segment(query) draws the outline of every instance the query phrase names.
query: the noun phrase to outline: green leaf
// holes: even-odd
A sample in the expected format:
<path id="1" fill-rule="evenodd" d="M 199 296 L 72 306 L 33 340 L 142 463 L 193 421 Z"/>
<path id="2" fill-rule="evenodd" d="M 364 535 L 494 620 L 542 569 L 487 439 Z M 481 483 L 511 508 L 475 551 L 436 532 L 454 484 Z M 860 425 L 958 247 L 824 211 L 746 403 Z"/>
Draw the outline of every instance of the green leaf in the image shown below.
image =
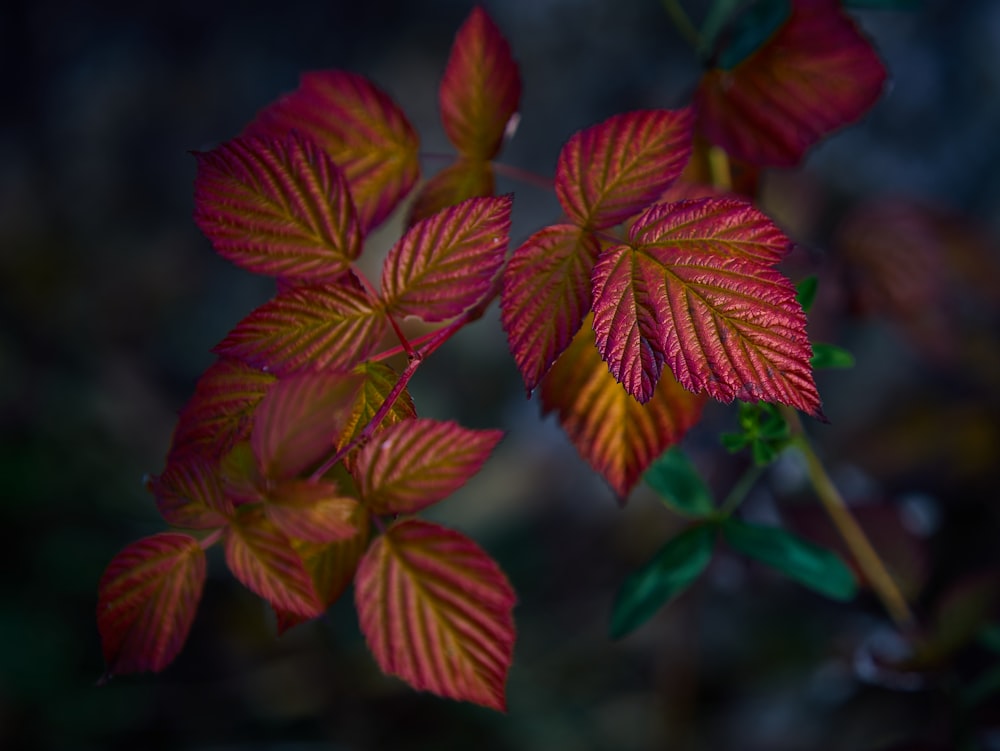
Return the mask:
<path id="1" fill-rule="evenodd" d="M 722 526 L 725 539 L 735 549 L 782 572 L 790 578 L 830 598 L 845 601 L 854 597 L 857 587 L 854 577 L 847 565 L 833 552 L 818 546 L 780 528 L 754 525 L 729 517 Z"/>
<path id="2" fill-rule="evenodd" d="M 818 278 L 815 276 L 810 276 L 803 279 L 795 285 L 797 292 L 797 300 L 805 312 L 808 313 L 814 303 L 818 289 Z"/>
<path id="3" fill-rule="evenodd" d="M 613 639 L 621 638 L 645 622 L 660 608 L 676 597 L 695 581 L 711 560 L 715 537 L 715 525 L 697 525 L 683 532 L 666 543 L 654 557 L 645 566 L 628 577 L 620 590 L 612 612 L 610 632 Z"/>
<path id="4" fill-rule="evenodd" d="M 785 22 L 791 16 L 792 6 L 791 0 L 758 0 L 734 24 L 728 42 L 718 57 L 718 67 L 729 71 L 752 54 L 766 42 Z"/>
<path id="5" fill-rule="evenodd" d="M 734 12 L 740 4 L 740 0 L 715 0 L 707 14 L 700 30 L 701 43 L 698 50 L 699 54 L 703 59 L 707 59 L 716 45 L 719 35 L 730 21 Z"/>
<path id="6" fill-rule="evenodd" d="M 815 370 L 824 369 L 841 369 L 852 368 L 855 364 L 855 357 L 848 351 L 835 345 L 823 343 L 812 343 L 813 355 L 811 359 L 812 366 Z"/>
<path id="7" fill-rule="evenodd" d="M 693 464 L 679 448 L 673 447 L 660 456 L 646 472 L 644 477 L 645 481 L 659 496 L 666 506 L 683 515 L 698 517 L 704 517 L 714 512 L 714 506 L 712 496 Z"/>

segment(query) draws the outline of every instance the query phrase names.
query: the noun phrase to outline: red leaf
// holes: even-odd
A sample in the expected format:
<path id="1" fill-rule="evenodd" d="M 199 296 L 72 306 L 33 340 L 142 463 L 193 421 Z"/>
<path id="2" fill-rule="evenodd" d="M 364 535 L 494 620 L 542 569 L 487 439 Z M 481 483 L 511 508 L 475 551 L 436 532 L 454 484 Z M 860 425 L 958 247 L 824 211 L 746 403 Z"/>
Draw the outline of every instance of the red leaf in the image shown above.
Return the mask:
<path id="1" fill-rule="evenodd" d="M 562 224 L 547 227 L 528 238 L 513 254 L 504 274 L 501 302 L 501 320 L 508 337 L 510 350 L 521 372 L 529 392 L 534 389 L 579 329 L 591 303 L 591 270 L 600 251 L 599 242 L 592 234 L 574 225 Z"/>
<path id="2" fill-rule="evenodd" d="M 361 384 L 361 376 L 349 373 L 325 372 L 294 375 L 280 381 L 273 386 L 258 408 L 251 438 L 252 445 L 263 475 L 270 480 L 292 477 L 316 462 L 333 449 L 335 440 L 342 432 L 351 412 L 352 403 Z"/>
<path id="3" fill-rule="evenodd" d="M 211 365 L 197 382 L 193 396 L 181 412 L 174 433 L 168 461 L 184 453 L 197 452 L 208 458 L 220 458 L 238 443 L 249 438 L 255 409 L 276 379 L 273 374 L 263 372 L 231 359 L 224 358 Z"/>
<path id="4" fill-rule="evenodd" d="M 350 538 L 358 532 L 353 521 L 358 505 L 356 500 L 340 494 L 336 485 L 328 482 L 315 482 L 293 479 L 284 481 L 268 490 L 265 508 L 268 517 L 278 529 L 290 538 L 319 543 L 329 543 Z"/>
<path id="5" fill-rule="evenodd" d="M 436 174 L 420 188 L 411 206 L 406 226 L 411 226 L 418 221 L 429 217 L 437 212 L 457 204 L 469 198 L 493 196 L 494 192 L 494 175 L 492 163 L 486 161 L 462 157 Z"/>
<path id="6" fill-rule="evenodd" d="M 416 223 L 390 250 L 383 266 L 382 281 L 382 294 L 390 311 L 404 315 L 415 315 L 428 322 L 442 321 L 455 316 L 479 302 L 489 289 L 492 280 L 502 265 L 509 240 L 510 216 L 512 201 L 510 195 L 493 198 L 473 198 Z"/>
<path id="7" fill-rule="evenodd" d="M 205 556 L 197 540 L 187 535 L 176 533 L 160 533 L 132 543 L 114 557 L 103 574 L 99 586 L 97 620 L 109 674 L 162 670 L 177 656 L 187 638 L 202 594 L 206 572 Z"/>
<path id="8" fill-rule="evenodd" d="M 355 397 L 350 417 L 347 421 L 337 445 L 338 449 L 344 447 L 372 420 L 395 386 L 399 378 L 399 374 L 387 365 L 377 362 L 364 362 L 353 371 L 364 380 Z M 408 391 L 404 389 L 386 415 L 382 423 L 383 427 L 416 417 L 415 407 Z"/>
<path id="9" fill-rule="evenodd" d="M 623 502 L 648 466 L 669 447 L 678 442 L 699 419 L 705 399 L 682 388 L 669 373 L 664 373 L 648 402 L 640 404 L 615 381 L 596 349 L 593 331 L 588 320 L 542 382 L 541 398 L 545 412 L 555 411 L 563 428 L 582 457 L 603 477 Z"/>
<path id="10" fill-rule="evenodd" d="M 835 0 L 793 0 L 791 17 L 766 43 L 731 70 L 713 69 L 705 73 L 695 95 L 699 126 L 706 136 L 735 157 L 759 165 L 794 167 L 802 158 L 806 150 L 830 132 L 858 120 L 875 102 L 882 93 L 886 72 L 876 52 Z"/>
<path id="11" fill-rule="evenodd" d="M 780 402 L 821 418 L 820 402 L 810 367 L 811 347 L 805 330 L 806 320 L 792 284 L 763 260 L 785 246 L 771 224 L 746 203 L 742 212 L 727 212 L 727 222 L 720 224 L 713 206 L 732 207 L 733 199 L 705 199 L 654 206 L 639 218 L 630 231 L 630 244 L 608 250 L 598 261 L 593 271 L 594 318 L 597 346 L 613 374 L 640 402 L 650 399 L 665 360 L 681 384 L 695 392 L 707 391 L 715 399 Z"/>
<path id="12" fill-rule="evenodd" d="M 457 33 L 440 87 L 439 99 L 444 128 L 450 140 L 463 155 L 489 161 L 499 152 L 508 122 L 518 109 L 521 90 L 520 74 L 512 56 L 509 45 L 488 15 L 481 7 L 475 7 Z"/>
<path id="13" fill-rule="evenodd" d="M 382 515 L 414 513 L 445 498 L 467 482 L 479 470 L 503 435 L 499 430 L 468 430 L 453 422 L 442 422 L 426 419 L 415 419 L 396 424 L 379 433 L 361 449 L 355 461 L 354 470 L 362 500 L 373 514 Z"/>
<path id="14" fill-rule="evenodd" d="M 321 286 L 297 286 L 286 290 L 253 312 L 236 326 L 213 351 L 219 354 L 233 357 L 281 376 L 297 370 L 310 369 L 317 370 L 350 368 L 368 356 L 381 340 L 386 328 L 385 313 L 366 292 L 349 284 L 330 284 Z"/>
<path id="15" fill-rule="evenodd" d="M 225 554 L 228 567 L 241 583 L 276 607 L 307 617 L 319 615 L 324 609 L 308 572 L 288 537 L 268 518 L 260 505 L 241 507 L 229 526 L 225 539 Z"/>
<path id="16" fill-rule="evenodd" d="M 199 455 L 192 452 L 185 456 L 169 461 L 163 474 L 150 480 L 149 487 L 155 496 L 157 508 L 167 523 L 179 527 L 191 529 L 211 529 L 225 526 L 233 510 L 232 504 L 225 496 L 218 475 L 218 467 Z"/>
<path id="17" fill-rule="evenodd" d="M 692 111 L 687 108 L 680 110 L 654 110 L 623 113 L 575 134 L 562 149 L 557 164 L 555 186 L 558 199 L 572 222 L 591 229 L 600 229 L 614 226 L 648 206 L 680 175 L 691 154 Z"/>
<path id="18" fill-rule="evenodd" d="M 506 707 L 504 685 L 512 659 L 514 636 L 512 610 L 516 598 L 504 574 L 489 556 L 464 535 L 418 518 L 395 522 L 370 548 L 363 558 L 355 578 L 355 598 L 361 629 L 381 670 L 409 682 L 414 688 L 504 711 Z"/>
<path id="19" fill-rule="evenodd" d="M 198 172 L 195 183 L 195 220 L 220 255 L 248 270 L 267 275 L 314 281 L 331 281 L 342 275 L 362 250 L 361 235 L 345 179 L 330 157 L 314 142 L 294 133 L 281 138 L 240 137 L 206 153 L 197 154 Z"/>
<path id="20" fill-rule="evenodd" d="M 419 141 L 416 133 L 403 112 L 384 92 L 362 76 L 348 72 L 332 70 L 303 74 L 298 89 L 261 111 L 246 132 L 257 134 L 282 135 L 294 130 L 308 135 L 317 141 L 346 175 L 362 229 L 367 232 L 384 220 L 407 194 L 419 176 Z"/>

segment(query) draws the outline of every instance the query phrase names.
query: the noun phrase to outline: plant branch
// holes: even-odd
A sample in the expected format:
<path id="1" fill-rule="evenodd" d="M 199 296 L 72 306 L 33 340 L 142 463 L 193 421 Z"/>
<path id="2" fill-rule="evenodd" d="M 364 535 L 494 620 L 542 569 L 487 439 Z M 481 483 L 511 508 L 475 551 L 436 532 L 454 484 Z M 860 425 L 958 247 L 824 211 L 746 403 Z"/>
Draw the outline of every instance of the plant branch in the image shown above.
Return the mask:
<path id="1" fill-rule="evenodd" d="M 765 467 L 753 464 L 744 472 L 731 489 L 719 509 L 719 514 L 723 516 L 730 516 L 742 502 L 763 473 Z"/>
<path id="2" fill-rule="evenodd" d="M 915 619 L 903 595 L 865 533 L 851 513 L 807 437 L 798 414 L 790 407 L 782 406 L 781 410 L 789 425 L 793 436 L 793 443 L 804 455 L 810 480 L 821 503 L 837 529 L 863 574 L 895 623 L 901 630 L 908 631 L 915 625 Z"/>
<path id="3" fill-rule="evenodd" d="M 670 17 L 672 22 L 677 30 L 696 51 L 700 51 L 702 46 L 702 41 L 699 33 L 680 4 L 679 0 L 662 0 L 662 4 L 667 13 Z"/>
<path id="4" fill-rule="evenodd" d="M 514 166 L 499 162 L 493 162 L 493 167 L 498 174 L 511 178 L 542 189 L 548 191 L 554 190 L 554 179 Z"/>

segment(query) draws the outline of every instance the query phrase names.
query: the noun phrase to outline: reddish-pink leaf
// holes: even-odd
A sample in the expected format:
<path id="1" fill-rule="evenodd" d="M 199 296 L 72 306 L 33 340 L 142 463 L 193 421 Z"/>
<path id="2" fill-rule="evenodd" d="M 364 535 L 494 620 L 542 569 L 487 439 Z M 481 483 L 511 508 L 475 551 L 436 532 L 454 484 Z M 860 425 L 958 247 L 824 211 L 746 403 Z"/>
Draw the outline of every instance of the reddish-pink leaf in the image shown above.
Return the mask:
<path id="1" fill-rule="evenodd" d="M 363 430 L 374 417 L 392 391 L 399 379 L 399 374 L 390 367 L 382 363 L 366 361 L 355 368 L 354 372 L 364 380 L 355 397 L 351 413 L 337 442 L 337 449 L 342 448 L 362 430 Z M 417 416 L 412 398 L 405 388 L 393 404 L 382 423 L 382 428 Z"/>
<path id="2" fill-rule="evenodd" d="M 257 406 L 276 379 L 274 375 L 251 367 L 232 359 L 223 358 L 209 367 L 197 382 L 193 396 L 181 412 L 174 432 L 169 459 L 192 452 L 216 459 L 220 458 L 240 442 L 249 438 Z"/>
<path id="3" fill-rule="evenodd" d="M 384 220 L 407 194 L 419 176 L 419 141 L 416 133 L 403 112 L 388 95 L 362 76 L 348 72 L 333 70 L 307 73 L 302 76 L 299 88 L 261 111 L 248 129 L 248 133 L 280 135 L 295 131 L 307 134 L 318 142 L 345 173 L 362 228 L 366 232 Z"/>
<path id="4" fill-rule="evenodd" d="M 541 397 L 544 410 L 556 412 L 561 425 L 580 454 L 608 482 L 622 503 L 648 466 L 670 446 L 678 442 L 700 417 L 704 398 L 683 389 L 669 373 L 665 372 L 653 392 L 651 399 L 644 404 L 637 402 L 611 375 L 596 348 L 593 331 L 588 320 L 569 346 L 542 381 Z"/>
<path id="5" fill-rule="evenodd" d="M 267 501 L 265 507 L 268 517 L 278 529 L 290 538 L 319 543 L 329 543 L 350 538 L 358 532 L 353 519 L 359 503 L 355 499 L 342 495 L 335 484 L 329 482 L 286 479 L 267 491 Z"/>
<path id="6" fill-rule="evenodd" d="M 555 187 L 558 198 L 570 221 L 590 229 L 599 229 L 613 226 L 636 214 L 657 198 L 681 173 L 690 156 L 693 118 L 690 108 L 678 110 L 654 110 L 623 113 L 575 134 L 562 149 L 557 163 Z"/>
<path id="7" fill-rule="evenodd" d="M 411 226 L 418 221 L 469 198 L 492 196 L 494 192 L 494 173 L 492 163 L 484 160 L 462 157 L 429 179 L 419 190 L 411 206 L 406 226 Z"/>
<path id="8" fill-rule="evenodd" d="M 479 470 L 504 433 L 496 430 L 470 430 L 451 422 L 443 422 L 427 419 L 414 419 L 395 424 L 380 432 L 362 448 L 355 460 L 353 473 L 357 480 L 362 501 L 374 514 L 383 515 L 414 513 L 445 498 L 464 484 Z"/>
<path id="9" fill-rule="evenodd" d="M 793 0 L 791 16 L 761 47 L 731 70 L 713 69 L 705 73 L 695 95 L 699 126 L 708 138 L 734 156 L 754 164 L 772 166 L 794 166 L 812 145 L 829 133 L 860 118 L 880 96 L 887 73 L 871 45 L 836 0 Z"/>
<path id="10" fill-rule="evenodd" d="M 228 567 L 241 583 L 276 607 L 307 617 L 319 615 L 324 608 L 308 572 L 288 537 L 270 520 L 261 505 L 242 506 L 227 529 L 225 540 L 225 554 Z"/>
<path id="11" fill-rule="evenodd" d="M 287 289 L 253 312 L 236 326 L 214 350 L 218 354 L 233 357 L 281 376 L 297 370 L 346 369 L 365 359 L 380 341 L 386 329 L 386 317 L 383 310 L 365 291 L 350 284 L 330 284 L 319 286 L 298 286 Z"/>
<path id="12" fill-rule="evenodd" d="M 520 370 L 529 393 L 536 386 L 577 332 L 591 305 L 591 270 L 600 251 L 600 243 L 591 233 L 574 225 L 560 224 L 547 227 L 528 238 L 514 253 L 504 273 L 501 301 L 501 320 L 508 337 L 510 350 Z"/>
<path id="13" fill-rule="evenodd" d="M 247 270 L 268 275 L 316 282 L 331 281 L 342 275 L 361 251 L 361 234 L 344 176 L 331 159 L 315 142 L 295 133 L 281 137 L 240 137 L 209 152 L 198 154 L 198 171 L 195 183 L 195 220 L 219 254 Z"/>
<path id="14" fill-rule="evenodd" d="M 456 35 L 439 91 L 439 99 L 444 128 L 450 140 L 462 154 L 484 160 L 490 160 L 499 152 L 508 122 L 518 109 L 521 91 L 520 75 L 508 43 L 487 13 L 480 7 L 475 7 Z"/>
<path id="15" fill-rule="evenodd" d="M 506 708 L 504 686 L 512 658 L 514 638 L 512 611 L 516 597 L 502 571 L 486 553 L 460 533 L 416 518 L 395 522 L 370 548 L 362 560 L 355 579 L 355 599 L 361 629 L 374 656 L 383 671 L 401 678 L 419 690 L 426 690 L 445 697 L 472 702 L 502 711 Z"/>
<path id="16" fill-rule="evenodd" d="M 217 466 L 198 454 L 191 452 L 186 455 L 169 461 L 163 474 L 150 480 L 149 487 L 155 496 L 157 508 L 167 523 L 179 527 L 191 529 L 211 529 L 225 526 L 234 508 L 224 493 Z"/>
<path id="17" fill-rule="evenodd" d="M 707 391 L 714 398 L 728 402 L 735 398 L 784 403 L 821 418 L 820 402 L 810 366 L 811 348 L 806 332 L 806 320 L 791 283 L 760 257 L 774 236 L 772 224 L 760 222 L 760 214 L 746 204 L 742 217 L 734 215 L 721 225 L 712 211 L 703 211 L 721 200 L 728 206 L 730 199 L 702 199 L 652 207 L 636 221 L 630 232 L 630 243 L 604 252 L 593 270 L 593 308 L 597 347 L 615 377 L 641 402 L 650 399 L 665 361 L 681 384 L 695 392 Z M 721 226 L 716 240 L 714 226 Z"/>
<path id="18" fill-rule="evenodd" d="M 203 590 L 206 572 L 205 556 L 197 540 L 187 535 L 176 533 L 160 533 L 132 543 L 114 557 L 103 574 L 99 586 L 97 620 L 109 674 L 162 670 L 176 657 L 188 636 Z"/>
<path id="19" fill-rule="evenodd" d="M 335 439 L 341 434 L 350 416 L 354 400 L 362 381 L 361 376 L 351 373 L 325 372 L 297 374 L 279 381 L 272 387 L 258 408 L 251 438 L 251 443 L 262 473 L 267 479 L 274 480 L 291 477 L 315 463 L 334 448 Z"/>
<path id="20" fill-rule="evenodd" d="M 326 609 L 333 604 L 346 589 L 353 579 L 359 563 L 369 541 L 369 528 L 368 515 L 362 506 L 357 504 L 352 522 L 356 533 L 350 538 L 324 544 L 293 539 L 293 545 L 311 576 L 316 590 Z M 279 634 L 310 618 L 275 607 Z"/>
<path id="21" fill-rule="evenodd" d="M 502 265 L 508 244 L 512 201 L 510 196 L 469 199 L 417 223 L 391 248 L 383 265 L 382 294 L 391 312 L 406 315 L 415 315 L 429 322 L 442 321 L 457 315 L 479 302 L 489 289 L 493 278 Z"/>

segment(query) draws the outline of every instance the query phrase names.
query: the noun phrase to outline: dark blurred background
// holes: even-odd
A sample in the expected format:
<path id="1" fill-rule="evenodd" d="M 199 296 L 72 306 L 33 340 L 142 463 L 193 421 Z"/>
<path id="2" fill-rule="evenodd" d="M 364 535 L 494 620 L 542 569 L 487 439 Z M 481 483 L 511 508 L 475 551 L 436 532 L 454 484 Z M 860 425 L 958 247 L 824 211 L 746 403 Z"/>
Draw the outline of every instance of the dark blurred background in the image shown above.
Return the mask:
<path id="1" fill-rule="evenodd" d="M 494 313 L 450 343 L 420 370 L 412 391 L 421 414 L 507 429 L 508 437 L 481 475 L 430 515 L 469 533 L 498 558 L 518 592 L 518 638 L 506 716 L 424 695 L 380 674 L 365 649 L 348 596 L 323 618 L 276 639 L 267 609 L 211 558 L 208 586 L 186 649 L 161 676 L 120 677 L 97 689 L 103 666 L 94 615 L 98 578 L 123 545 L 163 528 L 141 478 L 161 469 L 175 417 L 223 334 L 272 292 L 271 285 L 218 259 L 191 220 L 195 151 L 232 137 L 268 102 L 296 86 L 300 71 L 341 66 L 370 76 L 406 109 L 431 153 L 447 147 L 436 113 L 436 87 L 454 33 L 472 5 L 455 1 L 75 3 L 21 0 L 0 9 L 3 84 L 0 149 L 0 747 L 14 749 L 581 749 L 809 749 L 1000 748 L 1000 720 L 988 681 L 1000 684 L 990 640 L 970 638 L 995 616 L 1000 438 L 997 241 L 1000 219 L 1000 2 L 927 0 L 906 12 L 857 12 L 891 72 L 887 94 L 864 121 L 816 148 L 801 168 L 763 177 L 762 202 L 800 244 L 787 273 L 821 275 L 820 298 L 810 324 L 814 337 L 847 346 L 859 360 L 854 370 L 822 373 L 819 384 L 832 425 L 810 427 L 828 466 L 912 599 L 926 628 L 958 609 L 964 638 L 937 664 L 908 672 L 889 664 L 899 643 L 873 597 L 838 606 L 724 552 L 695 589 L 621 643 L 608 640 L 607 623 L 616 588 L 681 525 L 643 488 L 624 510 L 523 391 Z M 549 175 L 569 134 L 621 110 L 687 104 L 698 75 L 697 62 L 656 0 L 507 0 L 486 5 L 512 44 L 525 84 L 521 125 L 502 160 Z M 771 471 L 745 504 L 748 517 L 785 523 L 834 544 L 803 482 L 802 464 L 790 456 Z M 717 492 L 724 494 L 746 463 L 719 450 L 717 432 L 734 427 L 734 409 L 716 405 L 684 444 Z M 516 190 L 514 241 L 559 216 L 555 200 L 534 187 L 501 183 L 500 190 Z M 369 241 L 374 263 L 401 230 L 398 217 Z M 699 20 L 707 3 L 684 3 Z"/>

